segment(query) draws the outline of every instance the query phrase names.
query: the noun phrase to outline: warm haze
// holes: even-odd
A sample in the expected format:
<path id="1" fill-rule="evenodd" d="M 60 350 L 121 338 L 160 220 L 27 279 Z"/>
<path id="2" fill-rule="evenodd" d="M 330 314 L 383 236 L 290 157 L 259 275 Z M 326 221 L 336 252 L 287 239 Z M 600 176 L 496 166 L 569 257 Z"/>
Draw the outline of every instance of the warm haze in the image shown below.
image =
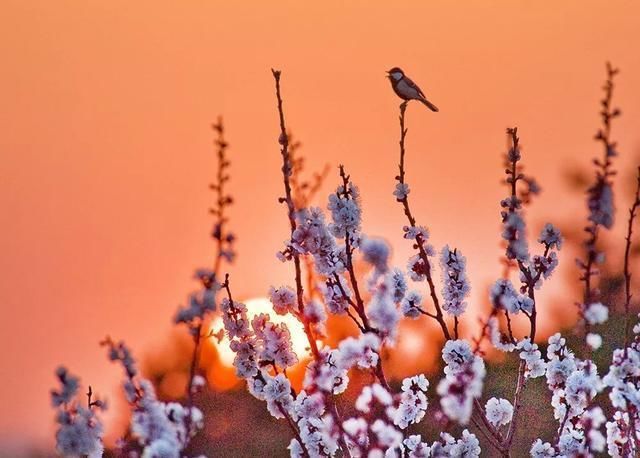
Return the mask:
<path id="1" fill-rule="evenodd" d="M 397 166 L 397 100 L 384 74 L 396 64 L 406 70 L 440 109 L 436 115 L 417 103 L 409 105 L 409 175 L 416 214 L 430 227 L 435 245 L 453 243 L 465 250 L 473 289 L 471 302 L 484 303 L 487 283 L 499 274 L 499 205 L 506 125 L 520 126 L 528 170 L 537 176 L 545 192 L 532 208 L 532 229 L 538 232 L 542 216 L 563 221 L 584 217 L 584 199 L 571 193 L 564 180 L 568 170 L 586 166 L 599 147 L 593 142 L 604 62 L 609 60 L 622 70 L 616 95 L 625 113 L 614 129 L 624 155 L 616 167 L 627 178 L 640 148 L 640 57 L 638 53 L 640 5 L 636 2 L 573 1 L 559 2 L 492 1 L 372 2 L 195 2 L 4 1 L 0 21 L 0 153 L 1 157 L 0 370 L 0 456 L 52 444 L 52 414 L 48 398 L 53 369 L 62 361 L 102 393 L 114 398 L 120 372 L 106 361 L 97 343 L 105 334 L 126 339 L 140 357 L 162 344 L 172 327 L 171 318 L 193 284 L 189 279 L 194 266 L 210 263 L 208 184 L 213 172 L 210 122 L 224 114 L 233 165 L 233 229 L 237 233 L 239 258 L 233 269 L 236 294 L 244 298 L 264 296 L 270 285 L 288 281 L 290 271 L 273 257 L 288 234 L 282 208 L 277 119 L 270 68 L 281 68 L 288 120 L 312 168 L 332 167 L 326 190 L 336 186 L 336 165 L 343 162 L 362 189 L 367 232 L 387 238 L 403 249 L 393 253 L 399 264 L 410 254 L 410 244 L 401 242 L 402 213 L 391 195 Z M 556 278 L 547 297 L 572 305 Z"/>

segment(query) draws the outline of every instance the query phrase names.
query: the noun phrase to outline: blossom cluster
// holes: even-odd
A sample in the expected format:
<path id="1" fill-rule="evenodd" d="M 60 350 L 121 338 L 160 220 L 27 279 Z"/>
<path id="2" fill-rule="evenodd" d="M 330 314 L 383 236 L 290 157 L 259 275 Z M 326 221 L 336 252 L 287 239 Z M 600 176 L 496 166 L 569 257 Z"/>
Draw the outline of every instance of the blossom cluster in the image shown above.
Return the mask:
<path id="1" fill-rule="evenodd" d="M 56 420 L 57 426 L 56 437 L 57 451 L 64 456 L 87 456 L 93 458 L 102 456 L 104 448 L 102 440 L 103 432 L 103 425 L 96 411 L 106 409 L 106 404 L 99 400 L 91 401 L 91 388 L 89 388 L 87 407 L 85 407 L 75 400 L 79 389 L 79 378 L 73 375 L 64 367 L 59 367 L 56 371 L 56 376 L 61 386 L 59 390 L 51 390 L 52 405 L 56 410 Z"/>
<path id="2" fill-rule="evenodd" d="M 533 195 L 541 191 L 535 179 L 523 173 L 522 154 L 516 128 L 507 131 L 511 143 L 506 155 L 506 183 L 510 193 L 500 202 L 505 273 L 489 287 L 489 315 L 481 319 L 480 336 L 469 326 L 462 327 L 471 288 L 467 273 L 467 261 L 460 250 L 446 245 L 436 252 L 426 227 L 419 224 L 412 212 L 405 167 L 405 101 L 400 108 L 400 165 L 393 194 L 407 220 L 402 233 L 415 251 L 401 268 L 394 266 L 390 244 L 363 231 L 362 196 L 341 165 L 340 183 L 330 195 L 325 209 L 309 206 L 310 198 L 294 198 L 292 188 L 298 189 L 291 143 L 285 126 L 280 89 L 280 72 L 274 71 L 281 130 L 279 137 L 285 195 L 279 200 L 287 206 L 290 232 L 277 258 L 291 266 L 295 276 L 293 284 L 270 288 L 268 293 L 275 315 L 289 315 L 300 322 L 309 346 L 303 351 L 294 351 L 290 327 L 273 321 L 269 312 L 250 316 L 244 303 L 234 299 L 228 274 L 222 283 L 218 265 L 195 272 L 203 288 L 190 296 L 188 305 L 179 310 L 175 322 L 189 325 L 195 343 L 186 404 L 159 401 L 150 381 L 142 377 L 126 344 L 105 340 L 110 360 L 121 363 L 125 373 L 124 390 L 132 411 L 129 435 L 134 443 L 125 451 L 146 457 L 182 457 L 191 439 L 203 425 L 202 412 L 192 404 L 191 387 L 205 383 L 195 372 L 202 325 L 210 312 L 219 312 L 233 353 L 235 374 L 244 381 L 250 394 L 264 403 L 269 414 L 290 429 L 292 436 L 287 449 L 292 457 L 448 457 L 511 456 L 519 415 L 528 383 L 546 385 L 557 429 L 554 437 L 531 438 L 529 453 L 532 457 L 585 457 L 603 453 L 616 457 L 638 456 L 640 448 L 640 323 L 631 328 L 629 274 L 625 264 L 627 293 L 625 344 L 614 351 L 608 372 L 601 376 L 591 354 L 602 346 L 603 338 L 590 329 L 607 321 L 611 312 L 592 284 L 597 227 L 609 228 L 614 221 L 609 158 L 616 154 L 607 128 L 599 138 L 605 146 L 607 160 L 588 195 L 590 225 L 587 260 L 580 264 L 586 289 L 579 316 L 586 326 L 584 337 L 588 347 L 572 350 L 560 332 L 543 341 L 537 336 L 538 292 L 556 271 L 564 238 L 557 227 L 547 222 L 537 238 L 537 250 L 528 239 L 525 213 Z M 431 383 L 423 373 L 407 377 L 400 383 L 387 379 L 385 355 L 397 344 L 401 319 L 433 319 L 442 331 L 443 376 Z M 61 388 L 51 393 L 58 421 L 57 446 L 62 454 L 98 456 L 102 453 L 102 426 L 95 412 L 105 405 L 90 398 L 86 409 L 75 402 L 80 381 L 62 368 L 57 373 Z M 485 379 L 490 375 L 484 357 L 491 346 L 518 363 L 512 397 L 485 391 Z M 222 171 L 216 186 L 221 198 L 214 238 L 219 242 L 218 259 L 232 260 L 231 237 L 225 233 L 223 211 L 227 201 L 221 185 L 229 179 Z M 330 345 L 326 325 L 331 314 L 351 320 L 353 333 Z M 430 416 L 438 420 L 437 440 L 427 441 L 414 429 Z M 296 365 L 305 373 L 301 384 L 295 384 L 289 376 Z M 606 123 L 615 116 L 609 106 L 610 94 L 605 105 Z M 516 319 L 526 324 L 524 333 L 511 324 Z M 629 221 L 629 245 L 634 212 Z M 437 287 L 438 268 L 442 284 Z M 353 405 L 345 406 L 352 394 Z M 432 262 L 439 251 L 439 263 Z"/>
<path id="3" fill-rule="evenodd" d="M 442 351 L 442 357 L 446 365 L 444 369 L 445 378 L 440 381 L 437 391 L 440 396 L 440 404 L 445 415 L 450 419 L 464 425 L 468 423 L 472 413 L 474 400 L 481 397 L 484 378 L 486 374 L 485 364 L 482 358 L 474 354 L 468 342 L 464 340 L 448 340 Z"/>
<path id="4" fill-rule="evenodd" d="M 101 343 L 108 348 L 108 355 L 110 360 L 121 364 L 125 372 L 126 378 L 123 384 L 125 396 L 132 409 L 130 432 L 142 451 L 142 456 L 151 458 L 160 456 L 169 458 L 180 457 L 183 450 L 197 431 L 203 427 L 203 415 L 199 408 L 192 406 L 187 407 L 175 402 L 163 402 L 157 399 L 153 385 L 150 381 L 140 376 L 137 370 L 131 351 L 123 342 L 115 342 L 108 338 Z"/>

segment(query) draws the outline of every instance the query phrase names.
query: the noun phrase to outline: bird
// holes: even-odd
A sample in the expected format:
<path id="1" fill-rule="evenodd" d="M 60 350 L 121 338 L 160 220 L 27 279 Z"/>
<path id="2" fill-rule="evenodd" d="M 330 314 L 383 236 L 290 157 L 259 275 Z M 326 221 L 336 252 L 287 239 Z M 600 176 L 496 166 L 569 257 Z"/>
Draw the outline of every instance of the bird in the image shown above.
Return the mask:
<path id="1" fill-rule="evenodd" d="M 437 107 L 429 101 L 428 101 L 420 88 L 408 77 L 404 74 L 403 70 L 398 67 L 392 67 L 387 73 L 387 77 L 390 81 L 394 92 L 401 98 L 406 101 L 413 100 L 417 100 L 423 103 L 431 110 L 435 112 L 439 111 Z"/>

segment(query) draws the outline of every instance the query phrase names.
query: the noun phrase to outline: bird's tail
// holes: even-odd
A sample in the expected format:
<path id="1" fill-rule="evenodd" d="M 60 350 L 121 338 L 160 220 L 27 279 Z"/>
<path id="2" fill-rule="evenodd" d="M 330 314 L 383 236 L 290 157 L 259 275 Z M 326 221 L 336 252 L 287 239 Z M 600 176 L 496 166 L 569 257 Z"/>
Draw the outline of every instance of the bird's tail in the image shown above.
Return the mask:
<path id="1" fill-rule="evenodd" d="M 426 105 L 428 108 L 434 112 L 438 112 L 439 110 L 439 109 L 425 98 L 424 97 L 420 99 L 419 99 L 422 103 Z"/>

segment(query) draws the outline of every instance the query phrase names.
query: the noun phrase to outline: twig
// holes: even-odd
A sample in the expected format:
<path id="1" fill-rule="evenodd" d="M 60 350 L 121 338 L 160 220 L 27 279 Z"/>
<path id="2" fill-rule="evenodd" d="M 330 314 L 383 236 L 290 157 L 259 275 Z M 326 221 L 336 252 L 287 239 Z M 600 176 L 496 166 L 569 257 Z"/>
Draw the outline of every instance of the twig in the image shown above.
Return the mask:
<path id="1" fill-rule="evenodd" d="M 209 186 L 216 194 L 215 207 L 210 209 L 210 213 L 216 216 L 216 220 L 212 236 L 216 242 L 216 253 L 213 265 L 212 278 L 203 280 L 204 288 L 216 288 L 216 282 L 219 276 L 223 258 L 230 261 L 232 257 L 232 249 L 233 237 L 225 232 L 225 225 L 227 221 L 225 210 L 233 201 L 231 197 L 225 193 L 225 183 L 230 179 L 225 170 L 229 167 L 230 163 L 226 156 L 228 145 L 224 137 L 224 122 L 220 116 L 216 123 L 212 124 L 212 129 L 218 134 L 215 142 L 217 149 L 217 164 L 216 181 Z M 193 383 L 198 366 L 204 321 L 202 317 L 191 331 L 194 339 L 194 346 L 189 371 L 189 378 L 187 384 L 187 406 L 189 414 L 186 418 L 186 428 L 187 432 L 185 440 L 189 440 L 191 432 L 191 413 L 194 403 Z"/>
<path id="2" fill-rule="evenodd" d="M 442 329 L 445 340 L 451 340 L 451 335 L 445 322 L 433 280 L 431 270 L 431 265 L 425 247 L 425 241 L 420 233 L 416 238 L 416 243 L 413 247 L 418 249 L 420 258 L 424 264 L 431 297 L 436 311 L 435 318 Z M 400 150 L 399 175 L 395 177 L 399 184 L 405 185 L 405 140 L 408 129 L 405 128 L 405 115 L 407 103 L 403 102 L 400 106 L 400 142 L 399 140 Z M 410 209 L 408 195 L 402 197 L 397 199 L 402 205 L 409 223 L 412 228 L 416 228 L 416 221 Z"/>
<path id="3" fill-rule="evenodd" d="M 632 295 L 630 290 L 631 284 L 631 273 L 629 265 L 633 225 L 637 210 L 640 205 L 640 167 L 638 167 L 637 174 L 637 181 L 635 195 L 635 199 L 629 210 L 629 217 L 628 222 L 625 248 L 624 263 L 625 293 L 625 349 L 627 348 L 629 343 L 630 323 L 630 307 Z"/>
<path id="4" fill-rule="evenodd" d="M 507 451 L 511 449 L 516 428 L 517 418 L 521 405 L 521 396 L 526 384 L 526 378 L 524 374 L 526 366 L 526 362 L 521 359 L 519 366 L 517 383 L 514 397 L 513 406 L 514 409 L 512 418 L 507 435 L 504 442 L 505 447 Z"/>
<path id="5" fill-rule="evenodd" d="M 285 193 L 285 197 L 279 200 L 287 204 L 288 216 L 290 227 L 290 237 L 292 239 L 297 226 L 296 221 L 296 210 L 292 194 L 291 182 L 290 181 L 292 170 L 291 157 L 289 151 L 289 141 L 285 121 L 280 85 L 281 72 L 277 70 L 271 69 L 275 82 L 280 131 L 279 142 L 281 146 L 282 166 L 282 170 Z M 317 361 L 321 361 L 321 356 L 310 323 L 304 316 L 304 292 L 302 282 L 302 273 L 299 253 L 295 250 L 291 250 L 291 255 L 294 262 L 295 272 L 296 292 L 298 307 L 298 316 L 302 323 L 308 340 L 313 357 Z M 298 434 L 296 433 L 298 440 L 304 451 L 308 456 L 308 453 Z M 344 442 L 343 454 L 348 457 L 348 447 L 346 447 L 346 442 L 342 441 L 341 446 Z"/>
<path id="6" fill-rule="evenodd" d="M 487 432 L 483 430 L 480 423 L 473 416 L 472 415 L 471 420 L 476 427 L 485 437 L 493 447 L 501 453 L 502 453 L 502 447 L 500 441 L 495 438 L 494 436 L 487 434 Z"/>
<path id="7" fill-rule="evenodd" d="M 90 410 L 93 405 L 92 400 L 92 394 L 93 394 L 91 385 L 88 386 L 87 399 L 87 406 Z"/>
<path id="8" fill-rule="evenodd" d="M 601 142 L 603 149 L 603 155 L 602 160 L 595 159 L 596 171 L 595 183 L 587 190 L 590 210 L 599 211 L 598 205 L 603 193 L 611 186 L 610 179 L 616 172 L 611 170 L 612 158 L 617 154 L 615 150 L 616 143 L 611 140 L 611 121 L 621 113 L 618 109 L 612 107 L 612 102 L 614 86 L 614 76 L 619 72 L 607 62 L 607 79 L 603 88 L 605 93 L 604 97 L 601 101 L 602 109 L 600 113 L 603 125 L 596 134 L 595 140 Z M 583 318 L 585 310 L 599 293 L 592 286 L 591 280 L 597 273 L 594 267 L 599 257 L 597 246 L 600 225 L 608 228 L 613 224 L 613 220 L 602 219 L 601 215 L 592 213 L 589 218 L 589 223 L 584 229 L 589 235 L 584 244 L 586 251 L 586 261 L 578 260 L 583 272 L 580 278 L 584 283 L 583 300 L 580 309 L 580 313 Z M 585 334 L 589 332 L 590 325 L 585 318 Z"/>
<path id="9" fill-rule="evenodd" d="M 287 421 L 287 423 L 294 434 L 298 442 L 302 449 L 303 456 L 310 458 L 310 455 L 301 437 L 297 424 L 293 420 L 286 410 L 279 404 L 281 403 L 276 402 L 279 410 L 284 417 Z"/>
<path id="10" fill-rule="evenodd" d="M 281 72 L 277 70 L 271 69 L 275 81 L 280 130 L 279 142 L 281 146 L 281 154 L 283 163 L 282 167 L 283 179 L 285 191 L 285 197 L 279 200 L 287 204 L 288 216 L 290 227 L 290 236 L 292 238 L 297 226 L 295 216 L 295 208 L 292 196 L 290 180 L 292 169 L 289 151 L 289 143 L 285 121 L 280 85 Z M 291 250 L 292 257 L 294 262 L 297 299 L 299 316 L 301 320 L 310 345 L 311 351 L 315 359 L 319 360 L 320 354 L 309 321 L 304 318 L 304 292 L 302 282 L 301 264 L 299 255 L 295 250 Z"/>
<path id="11" fill-rule="evenodd" d="M 338 441 L 343 452 L 343 458 L 351 458 L 351 454 L 347 443 L 345 439 L 346 432 L 344 430 L 342 420 L 338 410 L 336 402 L 334 397 L 330 395 L 329 400 L 329 408 L 332 414 L 336 421 L 339 432 L 339 437 Z"/>

